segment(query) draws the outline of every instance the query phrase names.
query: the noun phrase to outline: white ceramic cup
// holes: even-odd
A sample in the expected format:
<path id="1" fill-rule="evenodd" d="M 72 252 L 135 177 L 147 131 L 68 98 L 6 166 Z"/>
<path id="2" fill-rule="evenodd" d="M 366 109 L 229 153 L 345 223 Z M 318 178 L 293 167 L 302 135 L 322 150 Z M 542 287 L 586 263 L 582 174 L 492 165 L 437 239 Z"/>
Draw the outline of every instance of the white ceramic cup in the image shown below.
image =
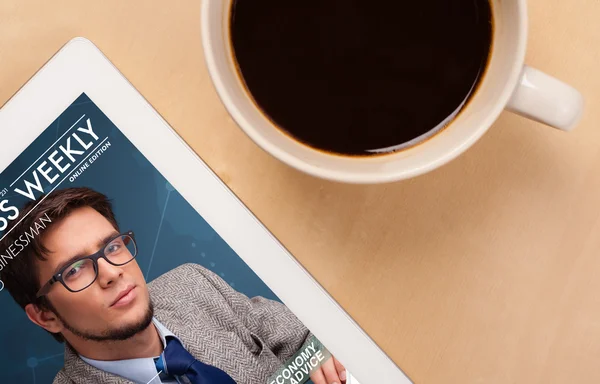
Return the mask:
<path id="1" fill-rule="evenodd" d="M 229 37 L 230 8 L 233 0 L 203 0 L 201 16 L 202 41 L 208 69 L 217 91 L 225 106 L 234 119 L 252 140 L 275 157 L 295 168 L 318 177 L 344 182 L 357 183 L 387 182 L 409 178 L 432 170 L 452 160 L 468 148 L 486 132 L 504 109 L 509 110 L 561 130 L 569 131 L 579 122 L 583 111 L 583 98 L 576 89 L 538 70 L 524 65 L 527 36 L 527 17 L 526 0 L 492 0 L 494 23 L 494 34 L 490 61 L 486 73 L 475 94 L 467 105 L 447 127 L 423 142 L 391 154 L 367 157 L 347 157 L 318 151 L 296 141 L 276 127 L 262 114 L 249 95 L 237 73 Z"/>

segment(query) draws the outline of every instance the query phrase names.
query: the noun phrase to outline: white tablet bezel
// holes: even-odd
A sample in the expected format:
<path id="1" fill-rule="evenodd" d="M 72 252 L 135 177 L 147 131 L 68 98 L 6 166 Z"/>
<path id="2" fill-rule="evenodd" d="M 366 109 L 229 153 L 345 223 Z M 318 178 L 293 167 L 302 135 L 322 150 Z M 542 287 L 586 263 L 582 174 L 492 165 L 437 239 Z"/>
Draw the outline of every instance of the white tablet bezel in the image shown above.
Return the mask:
<path id="1" fill-rule="evenodd" d="M 83 92 L 107 115 L 122 132 L 170 182 L 249 266 L 346 367 L 359 382 L 366 383 L 411 383 L 401 371 L 240 201 L 110 62 L 94 44 L 83 38 L 75 38 L 69 42 L 0 109 L 0 172 L 14 160 Z"/>

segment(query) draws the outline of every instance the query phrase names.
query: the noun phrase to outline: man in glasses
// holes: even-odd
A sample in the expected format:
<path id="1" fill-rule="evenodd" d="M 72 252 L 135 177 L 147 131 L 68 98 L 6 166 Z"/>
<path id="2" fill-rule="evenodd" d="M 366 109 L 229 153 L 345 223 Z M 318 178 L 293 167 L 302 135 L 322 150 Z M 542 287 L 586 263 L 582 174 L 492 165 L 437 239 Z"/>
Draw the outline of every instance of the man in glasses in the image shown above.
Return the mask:
<path id="1" fill-rule="evenodd" d="M 32 322 L 49 332 L 58 342 L 65 342 L 65 365 L 55 379 L 54 384 L 93 383 L 209 384 L 216 383 L 263 384 L 287 360 L 311 340 L 311 334 L 283 304 L 259 297 L 250 299 L 234 290 L 218 276 L 199 265 L 187 264 L 168 272 L 147 285 L 136 261 L 138 250 L 134 232 L 120 230 L 108 199 L 103 195 L 87 188 L 71 188 L 54 192 L 37 202 L 33 202 L 21 210 L 23 219 L 8 231 L 0 244 L 0 249 L 5 249 L 42 217 L 51 218 L 51 223 L 36 237 L 0 273 L 7 289 Z M 345 369 L 331 357 L 322 367 L 311 375 L 315 384 L 342 384 L 345 380 Z"/>

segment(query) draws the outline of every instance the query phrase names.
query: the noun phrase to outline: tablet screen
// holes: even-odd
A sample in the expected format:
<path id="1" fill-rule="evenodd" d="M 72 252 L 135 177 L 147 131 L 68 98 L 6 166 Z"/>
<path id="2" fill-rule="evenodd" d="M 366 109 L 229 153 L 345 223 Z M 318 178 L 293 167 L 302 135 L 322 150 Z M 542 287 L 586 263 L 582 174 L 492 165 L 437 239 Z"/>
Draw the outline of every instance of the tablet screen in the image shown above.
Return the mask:
<path id="1" fill-rule="evenodd" d="M 18 383 L 69 383 L 80 382 L 193 383 L 206 382 L 225 383 L 296 384 L 310 382 L 317 384 L 344 383 L 349 375 L 343 366 L 295 316 L 94 103 L 83 93 L 0 174 L 0 333 L 4 346 L 0 350 L 1 382 Z"/>

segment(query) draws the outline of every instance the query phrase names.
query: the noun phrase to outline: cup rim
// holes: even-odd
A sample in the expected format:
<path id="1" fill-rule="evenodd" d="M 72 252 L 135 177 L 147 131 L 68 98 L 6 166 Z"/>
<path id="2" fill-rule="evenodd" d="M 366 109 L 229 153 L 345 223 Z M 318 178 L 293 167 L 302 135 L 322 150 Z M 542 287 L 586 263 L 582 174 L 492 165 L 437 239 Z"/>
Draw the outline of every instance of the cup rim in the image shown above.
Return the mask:
<path id="1" fill-rule="evenodd" d="M 411 178 L 431 171 L 449 162 L 457 157 L 479 140 L 498 118 L 508 103 L 517 86 L 525 60 L 528 32 L 528 24 L 527 5 L 525 0 L 517 0 L 518 12 L 518 43 L 515 49 L 515 59 L 509 76 L 504 82 L 504 86 L 491 111 L 477 126 L 473 126 L 470 135 L 465 136 L 463 140 L 449 146 L 427 162 L 423 162 L 420 166 L 387 168 L 383 171 L 369 173 L 327 168 L 306 162 L 289 153 L 265 138 L 236 106 L 230 90 L 225 86 L 223 71 L 232 71 L 229 67 L 221 69 L 217 63 L 213 44 L 223 44 L 223 35 L 215 37 L 211 25 L 216 22 L 222 22 L 210 17 L 212 7 L 216 6 L 229 9 L 226 5 L 235 0 L 204 0 L 201 7 L 201 39 L 205 60 L 211 80 L 221 101 L 238 126 L 263 150 L 297 170 L 322 178 L 340 182 L 358 184 L 369 184 L 391 182 Z M 369 157 L 364 158 L 342 157 L 345 161 L 350 162 L 356 161 L 361 162 L 368 161 Z M 322 156 L 340 157 L 341 156 L 326 153 L 312 149 Z M 393 159 L 395 154 L 385 155 Z"/>

